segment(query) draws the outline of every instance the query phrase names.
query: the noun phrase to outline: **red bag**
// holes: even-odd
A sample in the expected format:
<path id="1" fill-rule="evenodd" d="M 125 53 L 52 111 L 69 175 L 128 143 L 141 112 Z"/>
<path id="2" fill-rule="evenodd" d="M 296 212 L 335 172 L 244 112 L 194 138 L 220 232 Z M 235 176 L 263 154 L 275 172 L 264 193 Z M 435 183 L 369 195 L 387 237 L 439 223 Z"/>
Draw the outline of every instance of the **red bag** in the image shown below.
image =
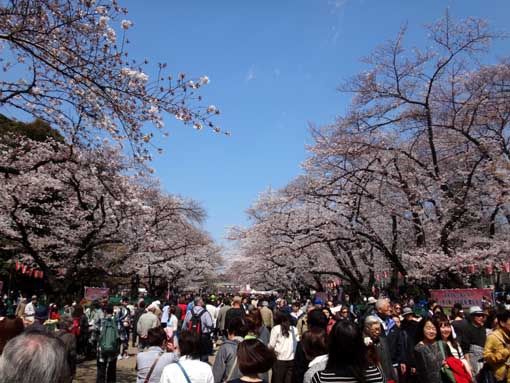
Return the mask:
<path id="1" fill-rule="evenodd" d="M 457 383 L 471 383 L 472 379 L 466 369 L 462 361 L 452 356 L 446 358 L 446 363 L 450 368 L 453 373 L 454 376 Z"/>
<path id="2" fill-rule="evenodd" d="M 80 322 L 79 318 L 73 318 L 73 325 L 71 331 L 71 333 L 75 335 L 77 338 L 80 334 Z"/>

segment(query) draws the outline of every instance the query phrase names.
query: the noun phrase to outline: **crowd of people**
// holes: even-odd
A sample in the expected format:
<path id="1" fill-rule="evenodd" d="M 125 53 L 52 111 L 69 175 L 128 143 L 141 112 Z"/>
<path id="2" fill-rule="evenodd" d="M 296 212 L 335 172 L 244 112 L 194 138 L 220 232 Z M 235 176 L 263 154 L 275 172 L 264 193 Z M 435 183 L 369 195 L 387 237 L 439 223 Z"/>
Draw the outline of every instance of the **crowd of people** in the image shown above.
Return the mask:
<path id="1" fill-rule="evenodd" d="M 7 383 L 57 383 L 72 382 L 78 360 L 94 356 L 97 364 L 97 382 L 116 382 L 117 360 L 136 356 L 137 383 L 253 383 L 260 382 L 283 383 L 331 383 L 335 382 L 388 383 L 473 383 L 510 383 L 510 295 L 505 302 L 485 300 L 465 311 L 459 303 L 447 311 L 432 300 L 427 303 L 427 310 L 419 310 L 411 298 L 400 301 L 371 297 L 362 305 L 353 305 L 345 294 L 336 302 L 316 298 L 290 304 L 282 297 L 182 296 L 167 302 L 123 299 L 114 307 L 107 299 L 82 306 L 81 302 L 59 308 L 54 304 L 40 305 L 36 296 L 0 306 L 0 381 Z M 138 350 L 135 356 L 128 353 L 129 343 Z"/>

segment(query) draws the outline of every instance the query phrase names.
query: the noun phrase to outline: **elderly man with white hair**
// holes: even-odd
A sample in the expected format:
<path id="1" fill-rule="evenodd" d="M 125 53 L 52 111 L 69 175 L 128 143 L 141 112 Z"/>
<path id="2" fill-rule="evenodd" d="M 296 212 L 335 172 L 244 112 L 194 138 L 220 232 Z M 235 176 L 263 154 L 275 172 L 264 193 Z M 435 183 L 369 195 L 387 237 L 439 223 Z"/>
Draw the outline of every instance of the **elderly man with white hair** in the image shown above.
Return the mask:
<path id="1" fill-rule="evenodd" d="M 388 343 L 386 338 L 381 336 L 382 334 L 382 327 L 379 318 L 375 316 L 369 316 L 365 318 L 363 334 L 364 336 L 364 341 L 367 347 L 373 347 L 379 360 L 385 376 L 389 380 L 396 380 L 396 372 L 393 367 Z"/>
<path id="2" fill-rule="evenodd" d="M 33 331 L 34 332 L 26 332 L 10 340 L 5 347 L 0 358 L 0 382 L 11 383 L 69 383 L 73 380 L 68 361 L 68 356 L 63 342 L 52 334 Z"/>
<path id="3" fill-rule="evenodd" d="M 399 355 L 399 346 L 400 332 L 395 322 L 392 318 L 392 308 L 390 299 L 386 298 L 379 298 L 375 304 L 375 313 L 374 317 L 380 322 L 382 328 L 381 337 L 386 338 L 387 343 L 391 358 L 392 367 L 396 370 L 403 360 L 403 356 Z"/>

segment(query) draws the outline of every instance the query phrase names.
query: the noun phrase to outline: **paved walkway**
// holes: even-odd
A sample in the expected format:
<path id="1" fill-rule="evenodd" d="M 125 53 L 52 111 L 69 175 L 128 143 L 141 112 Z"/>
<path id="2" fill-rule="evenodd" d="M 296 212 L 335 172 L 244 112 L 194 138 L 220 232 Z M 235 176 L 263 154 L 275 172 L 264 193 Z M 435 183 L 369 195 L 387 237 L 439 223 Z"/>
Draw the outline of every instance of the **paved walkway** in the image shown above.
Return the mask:
<path id="1" fill-rule="evenodd" d="M 136 383 L 136 371 L 135 369 L 137 348 L 130 348 L 128 352 L 130 354 L 130 358 L 117 361 L 117 382 L 122 383 Z M 76 376 L 74 382 L 85 383 L 96 383 L 96 359 L 83 362 L 78 365 Z"/>
<path id="2" fill-rule="evenodd" d="M 117 383 L 136 383 L 136 372 L 135 368 L 136 364 L 136 355 L 139 349 L 130 347 L 128 351 L 130 356 L 128 359 L 118 360 L 117 363 Z M 96 383 L 96 359 L 83 362 L 78 365 L 75 380 L 72 382 L 85 383 Z M 211 365 L 214 363 L 214 355 L 210 357 L 209 361 Z"/>

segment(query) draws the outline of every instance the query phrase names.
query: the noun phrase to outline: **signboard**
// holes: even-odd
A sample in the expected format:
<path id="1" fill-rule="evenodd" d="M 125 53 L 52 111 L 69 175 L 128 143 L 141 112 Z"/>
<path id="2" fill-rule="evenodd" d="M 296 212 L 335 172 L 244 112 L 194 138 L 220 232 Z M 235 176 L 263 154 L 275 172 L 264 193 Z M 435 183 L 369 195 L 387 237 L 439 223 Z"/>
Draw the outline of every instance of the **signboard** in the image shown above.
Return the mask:
<path id="1" fill-rule="evenodd" d="M 109 293 L 109 288 L 108 288 L 107 288 L 85 287 L 85 293 L 84 295 L 85 299 L 90 301 L 99 300 L 105 297 L 108 297 Z"/>
<path id="2" fill-rule="evenodd" d="M 482 299 L 484 297 L 491 302 L 493 301 L 493 289 L 487 288 L 472 288 L 470 289 L 448 289 L 430 290 L 432 300 L 435 300 L 440 305 L 444 307 L 452 307 L 456 303 L 460 303 L 463 307 L 478 306 L 482 306 Z"/>

